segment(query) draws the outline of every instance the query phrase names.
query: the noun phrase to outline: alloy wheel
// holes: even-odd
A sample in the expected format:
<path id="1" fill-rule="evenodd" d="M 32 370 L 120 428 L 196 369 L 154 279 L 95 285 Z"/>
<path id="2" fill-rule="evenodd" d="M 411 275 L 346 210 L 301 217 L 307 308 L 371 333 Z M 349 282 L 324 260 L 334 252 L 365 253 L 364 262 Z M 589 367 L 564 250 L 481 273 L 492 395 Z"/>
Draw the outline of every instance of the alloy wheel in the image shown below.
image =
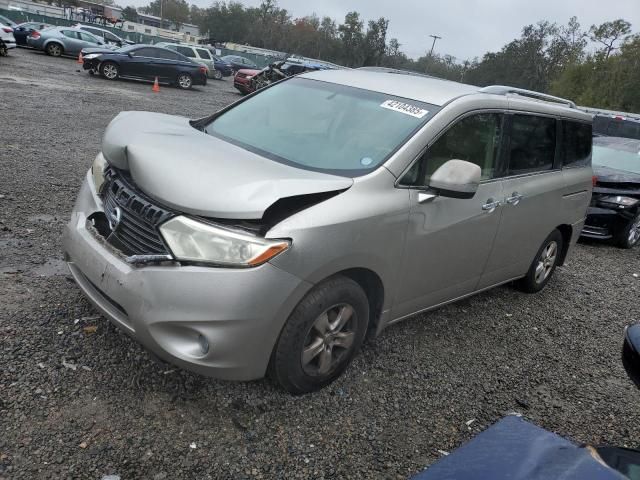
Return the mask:
<path id="1" fill-rule="evenodd" d="M 109 64 L 104 65 L 102 72 L 106 79 L 112 80 L 115 79 L 118 75 L 118 70 L 117 66 L 109 63 Z"/>
<path id="2" fill-rule="evenodd" d="M 324 376 L 334 370 L 353 346 L 356 338 L 357 319 L 354 308 L 347 304 L 338 304 L 326 310 L 317 317 L 307 335 L 301 357 L 302 366 L 305 373 L 312 376 Z"/>
<path id="3" fill-rule="evenodd" d="M 52 43 L 47 47 L 48 51 L 51 56 L 57 57 L 61 55 L 62 51 L 60 46 L 54 43 Z"/>
<path id="4" fill-rule="evenodd" d="M 181 88 L 186 89 L 190 88 L 192 83 L 191 77 L 189 75 L 183 74 L 178 77 L 178 83 Z"/>
<path id="5" fill-rule="evenodd" d="M 542 251 L 539 257 L 535 272 L 535 281 L 539 284 L 543 283 L 550 275 L 555 265 L 558 251 L 558 246 L 555 241 L 551 241 Z"/>
<path id="6" fill-rule="evenodd" d="M 628 237 L 628 241 L 631 246 L 635 245 L 640 239 L 640 216 L 635 219 L 635 220 L 630 227 Z"/>

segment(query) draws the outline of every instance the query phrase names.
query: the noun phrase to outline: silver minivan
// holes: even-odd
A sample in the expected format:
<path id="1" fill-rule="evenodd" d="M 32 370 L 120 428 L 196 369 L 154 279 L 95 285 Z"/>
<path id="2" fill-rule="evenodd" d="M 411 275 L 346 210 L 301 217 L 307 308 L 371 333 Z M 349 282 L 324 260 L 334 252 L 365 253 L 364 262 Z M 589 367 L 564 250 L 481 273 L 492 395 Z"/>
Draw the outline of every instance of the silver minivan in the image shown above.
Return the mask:
<path id="1" fill-rule="evenodd" d="M 199 120 L 147 112 L 122 112 L 108 126 L 99 152 L 83 183 L 64 237 L 67 264 L 81 289 L 108 319 L 165 360 L 192 371 L 224 379 L 251 380 L 268 374 L 290 393 L 310 392 L 329 384 L 346 369 L 367 335 L 376 336 L 393 322 L 511 281 L 528 293 L 542 290 L 580 235 L 592 189 L 591 148 L 591 116 L 575 108 L 571 101 L 502 86 L 481 88 L 398 71 L 336 70 L 308 73 L 282 81 Z"/>

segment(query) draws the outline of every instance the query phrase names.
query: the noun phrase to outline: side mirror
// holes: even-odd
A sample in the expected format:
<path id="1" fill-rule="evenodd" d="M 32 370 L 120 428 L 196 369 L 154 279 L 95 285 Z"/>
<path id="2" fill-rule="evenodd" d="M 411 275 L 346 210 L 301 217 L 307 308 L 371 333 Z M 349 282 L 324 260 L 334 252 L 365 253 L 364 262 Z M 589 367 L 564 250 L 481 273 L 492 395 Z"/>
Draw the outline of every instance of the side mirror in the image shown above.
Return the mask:
<path id="1" fill-rule="evenodd" d="M 629 378 L 640 388 L 640 324 L 635 324 L 625 327 L 624 340 L 622 354 L 623 365 Z"/>
<path id="2" fill-rule="evenodd" d="M 481 169 L 478 165 L 463 160 L 453 159 L 448 161 L 438 168 L 432 175 L 429 182 L 429 187 L 440 195 L 446 197 L 465 199 L 472 198 L 475 194 L 481 179 Z"/>

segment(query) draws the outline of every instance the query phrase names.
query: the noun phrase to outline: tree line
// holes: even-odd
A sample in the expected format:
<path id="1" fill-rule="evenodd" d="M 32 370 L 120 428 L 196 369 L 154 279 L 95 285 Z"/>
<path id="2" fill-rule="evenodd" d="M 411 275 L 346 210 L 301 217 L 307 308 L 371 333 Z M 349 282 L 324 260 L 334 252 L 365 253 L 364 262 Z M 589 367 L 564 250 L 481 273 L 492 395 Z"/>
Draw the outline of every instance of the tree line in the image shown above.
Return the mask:
<path id="1" fill-rule="evenodd" d="M 404 69 L 480 86 L 502 84 L 549 93 L 570 98 L 580 104 L 603 108 L 640 112 L 640 34 L 632 34 L 632 25 L 621 18 L 584 29 L 575 16 L 564 25 L 543 21 L 524 27 L 519 38 L 513 40 L 496 52 L 488 52 L 481 57 L 462 61 L 450 55 L 427 53 L 417 59 L 408 58 L 397 38 L 388 38 L 389 20 L 383 17 L 366 21 L 355 11 L 347 13 L 342 24 L 327 16 L 310 15 L 296 18 L 287 10 L 279 7 L 276 0 L 265 0 L 257 7 L 248 7 L 237 1 L 217 1 L 207 8 L 200 8 L 183 0 L 154 0 L 139 11 L 159 16 L 162 4 L 162 16 L 176 24 L 191 23 L 198 25 L 201 33 L 217 42 L 235 42 L 324 60 L 350 67 L 380 66 Z M 127 7 L 123 13 L 128 20 L 135 20 L 137 13 L 133 7 Z"/>

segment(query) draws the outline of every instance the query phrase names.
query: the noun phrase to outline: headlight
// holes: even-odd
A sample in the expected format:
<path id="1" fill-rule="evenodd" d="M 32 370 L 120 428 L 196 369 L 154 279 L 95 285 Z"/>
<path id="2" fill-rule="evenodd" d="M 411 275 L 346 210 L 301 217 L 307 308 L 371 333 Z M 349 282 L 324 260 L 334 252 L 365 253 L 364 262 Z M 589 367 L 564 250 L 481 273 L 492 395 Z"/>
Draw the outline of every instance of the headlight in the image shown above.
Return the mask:
<path id="1" fill-rule="evenodd" d="M 105 180 L 104 173 L 107 166 L 107 163 L 101 151 L 95 158 L 91 168 L 92 176 L 95 189 L 97 193 L 99 193 Z"/>
<path id="2" fill-rule="evenodd" d="M 597 200 L 602 203 L 613 204 L 621 208 L 632 207 L 639 203 L 640 200 L 635 198 L 624 196 L 604 196 Z"/>
<path id="3" fill-rule="evenodd" d="M 97 53 L 93 53 L 95 54 L 89 54 L 85 56 L 83 56 L 83 59 L 87 60 L 91 60 L 97 58 L 101 56 L 101 54 Z"/>
<path id="4" fill-rule="evenodd" d="M 251 267 L 261 265 L 290 247 L 290 240 L 270 240 L 218 226 L 205 223 L 183 216 L 178 216 L 162 224 L 160 228 L 161 233 L 175 258 L 181 260 L 210 263 L 222 266 Z"/>

